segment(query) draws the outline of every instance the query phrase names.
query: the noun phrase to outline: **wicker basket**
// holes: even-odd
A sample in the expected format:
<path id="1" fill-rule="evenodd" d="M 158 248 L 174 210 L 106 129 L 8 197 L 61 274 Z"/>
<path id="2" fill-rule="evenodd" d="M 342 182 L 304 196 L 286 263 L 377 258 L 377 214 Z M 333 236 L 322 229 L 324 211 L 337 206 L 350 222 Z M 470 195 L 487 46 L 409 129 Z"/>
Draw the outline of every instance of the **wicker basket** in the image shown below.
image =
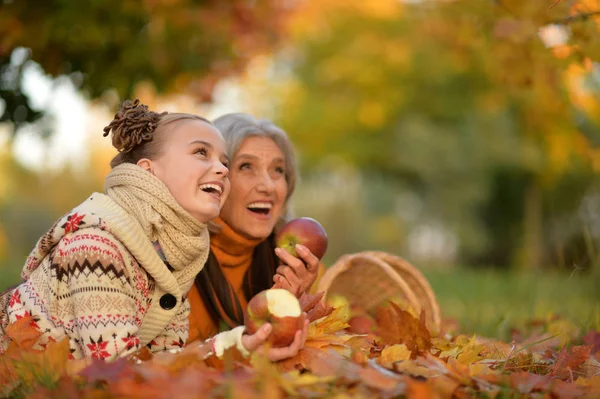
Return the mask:
<path id="1" fill-rule="evenodd" d="M 426 279 L 419 270 L 402 258 L 384 252 L 366 251 L 340 257 L 337 262 L 324 273 L 318 285 L 318 292 L 325 291 L 325 296 L 335 293 L 345 296 L 350 303 L 359 303 L 362 308 L 372 313 L 380 305 L 393 298 L 403 297 L 407 304 L 418 312 L 424 309 L 428 328 L 433 331 L 439 331 L 441 320 L 439 306 L 433 291 Z"/>

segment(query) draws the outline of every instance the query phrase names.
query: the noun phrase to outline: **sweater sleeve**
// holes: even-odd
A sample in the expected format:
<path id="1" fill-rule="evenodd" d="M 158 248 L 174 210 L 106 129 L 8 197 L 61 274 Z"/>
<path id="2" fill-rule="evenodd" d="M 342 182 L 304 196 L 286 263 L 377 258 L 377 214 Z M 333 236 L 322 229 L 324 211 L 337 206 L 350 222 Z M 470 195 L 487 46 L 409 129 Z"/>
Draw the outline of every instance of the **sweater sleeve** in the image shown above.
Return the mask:
<path id="1" fill-rule="evenodd" d="M 55 316 L 58 322 L 64 326 L 65 331 L 72 341 L 73 356 L 110 360 L 130 354 L 139 349 L 138 331 L 147 308 L 143 293 L 148 291 L 148 281 L 145 272 L 131 257 L 124 256 L 125 248 L 109 233 L 99 229 L 85 229 L 67 235 L 61 239 L 54 254 L 53 265 L 59 281 Z"/>

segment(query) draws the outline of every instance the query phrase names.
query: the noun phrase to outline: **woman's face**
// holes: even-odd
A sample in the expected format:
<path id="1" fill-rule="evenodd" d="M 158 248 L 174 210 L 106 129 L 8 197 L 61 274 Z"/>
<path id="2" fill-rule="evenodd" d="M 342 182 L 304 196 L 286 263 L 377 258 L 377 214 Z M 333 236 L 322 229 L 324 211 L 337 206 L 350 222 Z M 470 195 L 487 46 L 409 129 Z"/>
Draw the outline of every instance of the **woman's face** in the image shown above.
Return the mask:
<path id="1" fill-rule="evenodd" d="M 139 165 L 150 171 L 164 183 L 180 206 L 198 220 L 205 223 L 219 215 L 222 206 L 230 190 L 230 185 L 228 177 L 227 158 L 224 139 L 216 128 L 202 121 L 196 120 L 182 120 L 167 128 L 162 139 L 160 154 L 153 160 L 144 159 L 139 161 Z"/>
<path id="2" fill-rule="evenodd" d="M 269 236 L 282 213 L 288 190 L 285 174 L 285 160 L 284 155 L 278 145 L 271 138 L 259 136 L 251 136 L 244 140 L 231 164 L 229 177 L 231 181 L 231 192 L 222 209 L 221 218 L 235 231 L 249 238 L 263 239 Z"/>

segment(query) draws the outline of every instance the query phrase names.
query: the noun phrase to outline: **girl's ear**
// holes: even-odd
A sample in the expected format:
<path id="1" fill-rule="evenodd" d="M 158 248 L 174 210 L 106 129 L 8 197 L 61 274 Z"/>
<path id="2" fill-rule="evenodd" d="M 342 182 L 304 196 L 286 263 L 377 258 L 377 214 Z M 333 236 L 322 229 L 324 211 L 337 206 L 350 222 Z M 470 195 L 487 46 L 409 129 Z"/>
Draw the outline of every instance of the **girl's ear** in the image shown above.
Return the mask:
<path id="1" fill-rule="evenodd" d="M 137 163 L 137 165 L 149 172 L 152 173 L 153 173 L 152 168 L 152 162 L 150 159 L 146 158 L 141 158 Z"/>

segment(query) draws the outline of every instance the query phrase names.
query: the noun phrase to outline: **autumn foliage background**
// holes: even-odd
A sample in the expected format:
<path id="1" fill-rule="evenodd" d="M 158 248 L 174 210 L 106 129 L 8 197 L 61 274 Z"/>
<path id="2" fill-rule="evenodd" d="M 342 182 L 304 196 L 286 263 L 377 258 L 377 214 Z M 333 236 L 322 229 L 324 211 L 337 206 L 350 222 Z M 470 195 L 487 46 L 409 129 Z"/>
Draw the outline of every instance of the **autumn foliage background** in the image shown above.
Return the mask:
<path id="1" fill-rule="evenodd" d="M 600 329 L 600 22 L 600 0 L 403 1 L 375 0 L 267 1 L 263 2 L 158 0 L 88 2 L 52 1 L 41 3 L 22 0 L 0 3 L 0 290 L 18 282 L 23 260 L 40 235 L 60 216 L 95 190 L 100 190 L 114 151 L 100 133 L 123 99 L 136 97 L 157 110 L 196 112 L 212 119 L 225 112 L 242 111 L 272 119 L 289 133 L 299 153 L 302 179 L 293 201 L 297 215 L 316 217 L 329 233 L 330 245 L 325 261 L 330 266 L 343 254 L 379 249 L 405 257 L 428 276 L 452 332 L 505 340 L 545 333 L 566 337 L 556 345 L 583 344 L 583 335 Z"/>

